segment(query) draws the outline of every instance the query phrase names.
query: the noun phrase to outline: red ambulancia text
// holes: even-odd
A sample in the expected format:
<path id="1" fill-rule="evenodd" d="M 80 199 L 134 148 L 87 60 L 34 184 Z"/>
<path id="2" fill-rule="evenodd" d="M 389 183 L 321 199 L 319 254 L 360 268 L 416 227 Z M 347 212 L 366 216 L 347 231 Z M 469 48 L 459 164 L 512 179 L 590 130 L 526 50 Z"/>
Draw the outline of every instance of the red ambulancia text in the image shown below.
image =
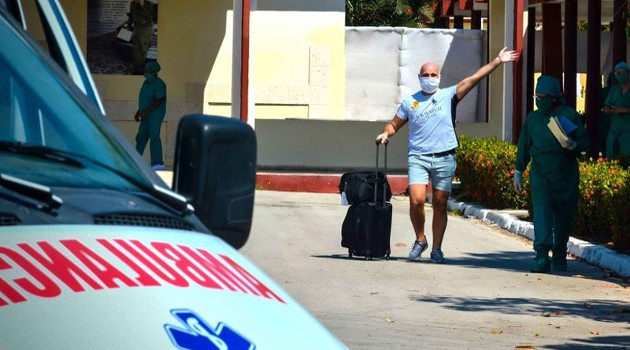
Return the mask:
<path id="1" fill-rule="evenodd" d="M 151 242 L 147 243 L 131 239 L 108 239 L 100 238 L 93 242 L 99 249 L 93 249 L 78 239 L 69 239 L 56 242 L 41 241 L 34 244 L 28 243 L 19 243 L 14 247 L 0 246 L 0 307 L 25 302 L 34 297 L 53 298 L 67 292 L 64 287 L 75 293 L 105 289 L 171 286 L 186 288 L 192 286 L 248 294 L 278 301 L 284 303 L 282 299 L 250 273 L 226 255 L 213 254 L 203 249 L 162 242 Z"/>

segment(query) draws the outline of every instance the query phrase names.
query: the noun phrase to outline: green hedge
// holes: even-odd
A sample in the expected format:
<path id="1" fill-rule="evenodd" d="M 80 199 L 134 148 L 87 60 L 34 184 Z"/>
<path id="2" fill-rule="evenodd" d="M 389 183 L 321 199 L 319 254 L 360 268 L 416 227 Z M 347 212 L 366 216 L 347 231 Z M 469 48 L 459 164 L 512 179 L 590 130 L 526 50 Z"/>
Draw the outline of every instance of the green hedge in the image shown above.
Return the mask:
<path id="1" fill-rule="evenodd" d="M 580 176 L 580 190 L 578 208 L 572 232 L 572 236 L 598 244 L 606 244 L 612 242 L 614 248 L 619 251 L 630 251 L 630 172 L 627 159 L 609 161 L 585 159 L 579 162 Z M 523 184 L 528 196 L 518 196 L 513 189 L 513 177 L 517 148 L 513 144 L 493 138 L 473 138 L 463 135 L 459 138 L 460 146 L 457 150 L 457 166 L 456 177 L 460 182 L 460 192 L 456 195 L 458 200 L 473 202 L 492 209 L 527 209 L 531 213 L 528 169 L 523 173 Z"/>
<path id="2" fill-rule="evenodd" d="M 615 248 L 620 251 L 630 251 L 630 170 L 621 166 L 617 160 L 613 161 L 595 160 L 580 161 L 580 189 L 578 211 L 575 218 L 573 229 L 577 237 L 596 243 L 605 243 L 612 242 Z"/>
<path id="3" fill-rule="evenodd" d="M 460 146 L 457 150 L 457 164 L 456 177 L 460 182 L 460 191 L 458 199 L 475 203 L 494 209 L 528 209 L 527 197 L 519 196 L 513 189 L 513 175 L 517 149 L 515 145 L 493 138 L 473 138 L 463 135 L 459 137 Z M 529 187 L 527 172 L 523 176 L 524 187 L 527 191 Z"/>

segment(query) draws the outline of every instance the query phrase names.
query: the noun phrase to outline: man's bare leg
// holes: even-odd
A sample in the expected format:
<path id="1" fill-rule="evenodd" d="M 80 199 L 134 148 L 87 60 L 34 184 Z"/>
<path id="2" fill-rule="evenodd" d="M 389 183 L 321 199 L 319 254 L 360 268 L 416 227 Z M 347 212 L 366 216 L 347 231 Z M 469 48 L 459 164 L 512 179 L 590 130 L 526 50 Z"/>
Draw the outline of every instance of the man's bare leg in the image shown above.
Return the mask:
<path id="1" fill-rule="evenodd" d="M 441 249 L 442 243 L 446 228 L 448 215 L 447 214 L 447 206 L 450 192 L 436 189 L 433 189 L 432 194 L 432 204 L 433 210 L 432 229 L 433 237 L 432 250 Z"/>
<path id="2" fill-rule="evenodd" d="M 425 216 L 424 206 L 425 204 L 426 184 L 414 184 L 409 186 L 410 206 L 410 216 L 417 240 L 422 242 L 426 242 L 426 237 L 424 232 Z"/>

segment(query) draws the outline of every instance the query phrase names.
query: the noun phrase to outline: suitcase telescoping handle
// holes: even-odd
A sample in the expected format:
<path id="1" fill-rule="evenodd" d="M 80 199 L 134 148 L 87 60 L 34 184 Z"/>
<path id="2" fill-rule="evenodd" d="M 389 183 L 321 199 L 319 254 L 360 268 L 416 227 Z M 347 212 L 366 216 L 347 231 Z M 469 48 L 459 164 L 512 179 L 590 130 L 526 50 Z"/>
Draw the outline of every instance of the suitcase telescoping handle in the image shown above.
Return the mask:
<path id="1" fill-rule="evenodd" d="M 384 172 L 383 187 L 383 194 L 382 207 L 385 208 L 386 206 L 386 195 L 387 183 L 386 179 L 387 169 L 387 147 L 388 143 L 387 140 L 384 144 L 384 167 L 383 174 Z M 376 159 L 375 172 L 374 195 L 374 203 L 377 203 L 378 172 L 379 154 L 379 145 L 381 144 L 381 140 L 376 140 Z"/>

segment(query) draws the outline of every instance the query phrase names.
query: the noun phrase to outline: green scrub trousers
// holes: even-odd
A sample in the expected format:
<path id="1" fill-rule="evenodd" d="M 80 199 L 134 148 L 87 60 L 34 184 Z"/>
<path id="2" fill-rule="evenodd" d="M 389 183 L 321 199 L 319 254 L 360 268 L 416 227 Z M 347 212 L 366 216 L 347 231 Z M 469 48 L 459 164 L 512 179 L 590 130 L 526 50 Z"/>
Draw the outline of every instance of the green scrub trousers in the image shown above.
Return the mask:
<path id="1" fill-rule="evenodd" d="M 156 115 L 151 113 L 141 120 L 137 134 L 135 138 L 136 142 L 136 150 L 142 155 L 146 146 L 149 141 L 151 165 L 163 165 L 163 153 L 160 135 L 161 125 L 165 115 Z"/>
<path id="2" fill-rule="evenodd" d="M 560 188 L 544 176 L 534 170 L 530 171 L 530 184 L 532 196 L 534 232 L 534 250 L 545 254 L 551 250 L 553 251 L 553 256 L 562 256 L 566 255 L 568 241 L 571 230 L 573 218 L 577 210 L 578 190 L 577 177 L 577 168 L 576 175 L 564 180 L 567 182 Z"/>

